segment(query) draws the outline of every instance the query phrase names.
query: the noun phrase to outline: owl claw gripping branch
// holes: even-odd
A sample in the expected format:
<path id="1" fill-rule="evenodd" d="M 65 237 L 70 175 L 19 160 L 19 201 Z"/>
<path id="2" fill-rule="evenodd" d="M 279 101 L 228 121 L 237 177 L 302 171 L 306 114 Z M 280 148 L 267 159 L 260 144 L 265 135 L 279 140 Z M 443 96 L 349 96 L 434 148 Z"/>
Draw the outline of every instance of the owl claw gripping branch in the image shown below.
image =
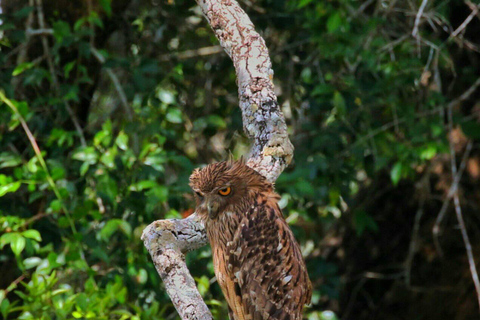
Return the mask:
<path id="1" fill-rule="evenodd" d="M 216 277 L 229 306 L 230 320 L 301 320 L 303 305 L 310 302 L 312 288 L 299 246 L 286 222 L 278 205 L 279 196 L 274 192 L 273 185 L 257 172 L 246 165 L 243 160 L 235 161 L 230 160 L 213 164 L 201 169 L 195 169 L 190 178 L 190 185 L 194 191 L 197 205 L 196 212 L 204 222 L 212 250 Z"/>

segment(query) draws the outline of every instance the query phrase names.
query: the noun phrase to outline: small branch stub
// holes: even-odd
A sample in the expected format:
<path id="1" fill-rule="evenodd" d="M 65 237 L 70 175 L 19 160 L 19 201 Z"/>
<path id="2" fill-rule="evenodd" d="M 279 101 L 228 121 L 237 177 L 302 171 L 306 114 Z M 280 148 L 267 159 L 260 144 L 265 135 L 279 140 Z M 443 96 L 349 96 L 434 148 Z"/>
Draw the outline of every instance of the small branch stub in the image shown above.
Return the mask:
<path id="1" fill-rule="evenodd" d="M 247 164 L 267 178 L 270 182 L 274 182 L 291 160 L 293 155 L 293 146 L 289 140 L 284 117 L 279 108 L 273 85 L 273 72 L 267 48 L 263 39 L 255 30 L 251 21 L 235 0 L 196 0 L 212 28 L 222 47 L 231 58 L 235 68 L 239 90 L 239 103 L 242 113 L 244 130 L 253 143 Z M 204 227 L 195 214 L 185 219 L 179 220 L 161 220 L 153 222 L 143 232 L 142 239 L 151 256 L 158 272 L 165 284 L 166 289 L 182 319 L 213 319 L 211 314 L 200 295 L 185 263 L 184 253 L 202 247 L 208 243 Z"/>

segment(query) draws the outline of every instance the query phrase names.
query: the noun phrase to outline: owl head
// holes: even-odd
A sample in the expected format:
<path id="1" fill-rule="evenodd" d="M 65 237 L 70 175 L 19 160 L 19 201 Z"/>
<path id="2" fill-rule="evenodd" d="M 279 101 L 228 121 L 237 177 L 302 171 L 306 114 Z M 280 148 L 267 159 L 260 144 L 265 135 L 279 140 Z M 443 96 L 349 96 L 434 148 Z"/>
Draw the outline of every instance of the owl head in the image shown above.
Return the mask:
<path id="1" fill-rule="evenodd" d="M 195 169 L 190 177 L 190 185 L 194 192 L 197 206 L 196 210 L 199 215 L 207 217 L 211 219 L 216 219 L 222 212 L 229 211 L 236 211 L 236 209 L 251 205 L 255 198 L 255 194 L 269 192 L 273 192 L 273 185 L 267 181 L 265 177 L 246 165 L 243 159 L 237 161 L 229 160 L 212 164 L 202 168 Z"/>

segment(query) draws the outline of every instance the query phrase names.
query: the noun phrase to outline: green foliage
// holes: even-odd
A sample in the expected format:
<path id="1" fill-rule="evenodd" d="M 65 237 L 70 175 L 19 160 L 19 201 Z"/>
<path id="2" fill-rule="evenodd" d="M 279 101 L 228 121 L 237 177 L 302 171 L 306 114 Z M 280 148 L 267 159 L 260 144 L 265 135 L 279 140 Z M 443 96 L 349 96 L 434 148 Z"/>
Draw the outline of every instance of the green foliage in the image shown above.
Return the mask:
<path id="1" fill-rule="evenodd" d="M 176 53 L 218 44 L 199 11 L 192 8 L 194 2 L 181 1 L 155 6 L 144 1 L 131 11 L 123 8 L 124 1 L 94 0 L 92 8 L 64 8 L 65 12 L 45 10 L 52 33 L 45 35 L 50 53 L 44 53 L 40 35 L 27 36 L 24 27 L 28 17 L 35 10 L 24 3 L 19 10 L 1 15 L 0 60 L 4 66 L 0 78 L 0 261 L 9 267 L 0 291 L 0 312 L 5 319 L 174 319 L 175 311 L 140 239 L 143 228 L 155 219 L 180 218 L 193 204 L 187 181 L 194 166 L 225 159 L 230 149 L 236 157 L 248 152 L 249 143 L 242 135 L 242 118 L 236 104 L 237 89 L 232 64 L 225 55 L 199 56 L 183 60 Z M 263 30 L 274 62 L 275 82 L 296 150 L 293 164 L 275 183 L 288 221 L 302 246 L 314 286 L 313 304 L 307 311 L 307 319 L 338 319 L 334 313 L 326 310 L 338 304 L 341 289 L 339 265 L 320 255 L 321 240 L 340 223 L 352 228 L 358 237 L 383 233 L 373 212 L 368 212 L 358 195 L 365 187 L 386 176 L 394 188 L 415 177 L 418 169 L 449 150 L 441 106 L 464 91 L 476 77 L 471 71 L 456 70 L 456 90 L 442 92 L 431 73 L 437 72 L 444 78 L 453 77 L 455 49 L 425 23 L 418 30 L 431 47 L 401 34 L 410 34 L 413 22 L 403 21 L 404 2 L 398 2 L 396 10 L 361 8 L 362 1 L 262 0 L 247 10 L 259 30 Z M 227 309 L 217 284 L 212 282 L 211 252 L 206 247 L 186 257 L 200 291 L 217 319 L 226 319 Z M 480 138 L 480 124 L 455 110 L 454 121 L 470 139 Z M 451 20 L 448 5 L 434 5 L 442 20 Z M 24 42 L 29 41 L 30 49 L 22 52 Z M 96 52 L 107 61 L 100 63 Z"/>

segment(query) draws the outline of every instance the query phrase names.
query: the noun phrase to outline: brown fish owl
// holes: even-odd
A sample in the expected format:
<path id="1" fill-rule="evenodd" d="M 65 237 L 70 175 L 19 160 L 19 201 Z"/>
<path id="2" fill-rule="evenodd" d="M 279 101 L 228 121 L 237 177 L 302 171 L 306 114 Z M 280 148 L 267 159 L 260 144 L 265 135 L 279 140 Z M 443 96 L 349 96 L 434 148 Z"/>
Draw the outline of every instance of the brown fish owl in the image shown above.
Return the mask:
<path id="1" fill-rule="evenodd" d="M 303 305 L 310 302 L 312 289 L 300 248 L 286 222 L 278 205 L 279 196 L 274 192 L 273 185 L 241 160 L 215 163 L 201 169 L 195 169 L 190 178 L 190 185 L 194 191 L 197 204 L 196 212 L 203 219 L 212 249 L 216 277 L 229 306 L 230 320 L 301 320 Z"/>

